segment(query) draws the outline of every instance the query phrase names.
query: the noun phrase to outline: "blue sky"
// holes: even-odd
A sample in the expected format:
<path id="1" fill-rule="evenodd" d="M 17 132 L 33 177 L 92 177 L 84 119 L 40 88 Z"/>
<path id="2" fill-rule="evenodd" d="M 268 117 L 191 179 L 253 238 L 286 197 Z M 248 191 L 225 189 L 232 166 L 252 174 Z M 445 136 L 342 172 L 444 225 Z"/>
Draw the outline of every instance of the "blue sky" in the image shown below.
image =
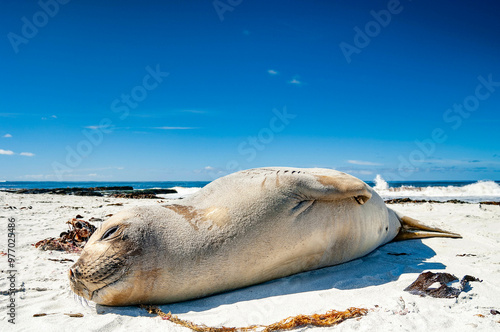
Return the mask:
<path id="1" fill-rule="evenodd" d="M 91 180 L 102 181 L 139 180 L 210 180 L 239 169 L 268 166 L 325 167 L 346 171 L 367 181 L 379 174 L 390 180 L 500 180 L 500 4 L 495 1 L 259 1 L 237 0 L 203 1 L 128 1 L 112 2 L 67 0 L 9 1 L 0 4 L 1 43 L 0 154 L 0 180 Z"/>

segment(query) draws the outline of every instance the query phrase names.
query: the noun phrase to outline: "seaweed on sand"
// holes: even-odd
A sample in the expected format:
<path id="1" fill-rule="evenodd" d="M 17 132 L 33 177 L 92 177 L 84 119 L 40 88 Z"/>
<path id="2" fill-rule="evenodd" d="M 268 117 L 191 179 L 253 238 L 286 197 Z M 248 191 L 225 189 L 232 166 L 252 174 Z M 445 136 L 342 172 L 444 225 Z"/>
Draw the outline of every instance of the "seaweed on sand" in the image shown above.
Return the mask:
<path id="1" fill-rule="evenodd" d="M 69 230 L 61 233 L 59 238 L 48 238 L 37 242 L 34 246 L 42 250 L 50 250 L 70 252 L 77 253 L 81 252 L 90 237 L 97 228 L 89 222 L 74 218 L 66 223 L 69 224 Z"/>
<path id="2" fill-rule="evenodd" d="M 146 310 L 151 314 L 155 314 L 163 319 L 191 329 L 198 332 L 235 332 L 258 331 L 266 332 L 284 330 L 290 330 L 298 327 L 311 326 L 325 327 L 339 324 L 346 319 L 360 317 L 367 314 L 368 310 L 361 308 L 349 308 L 344 311 L 331 310 L 324 314 L 302 315 L 298 315 L 293 317 L 289 317 L 278 322 L 268 325 L 253 325 L 246 327 L 242 327 L 238 328 L 234 327 L 211 327 L 201 324 L 197 324 L 180 318 L 170 313 L 164 313 L 162 310 L 155 306 L 149 306 L 141 305 L 140 307 Z"/>
<path id="3" fill-rule="evenodd" d="M 437 298 L 457 298 L 459 295 L 465 288 L 470 281 L 482 281 L 475 277 L 468 275 L 464 276 L 460 282 L 460 284 L 457 288 L 449 286 L 447 284 L 454 281 L 458 281 L 457 277 L 448 273 L 434 273 L 429 271 L 420 274 L 416 280 L 403 290 L 415 295 L 426 296 L 426 295 Z M 436 288 L 432 286 L 438 282 L 440 286 Z"/>

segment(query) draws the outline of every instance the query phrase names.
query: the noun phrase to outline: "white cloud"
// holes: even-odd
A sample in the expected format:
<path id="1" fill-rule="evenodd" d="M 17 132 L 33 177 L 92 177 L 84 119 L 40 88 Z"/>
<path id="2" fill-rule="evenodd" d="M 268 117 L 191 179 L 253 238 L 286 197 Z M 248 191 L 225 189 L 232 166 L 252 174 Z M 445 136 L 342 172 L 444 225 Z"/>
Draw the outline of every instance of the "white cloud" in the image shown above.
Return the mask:
<path id="1" fill-rule="evenodd" d="M 91 125 L 93 126 L 85 126 L 84 128 L 93 130 L 97 130 L 105 126 L 101 126 L 97 125 L 99 126 L 95 126 Z"/>
<path id="2" fill-rule="evenodd" d="M 14 118 L 22 114 L 16 113 L 0 113 L 0 117 L 3 117 Z"/>
<path id="3" fill-rule="evenodd" d="M 353 160 L 348 160 L 347 162 L 351 164 L 359 165 L 370 166 L 381 166 L 382 164 L 367 161 Z"/>
<path id="4" fill-rule="evenodd" d="M 267 71 L 270 75 L 276 75 L 279 73 L 276 71 L 271 69 Z"/>
<path id="5" fill-rule="evenodd" d="M 10 134 L 6 134 L 2 137 L 6 138 L 10 138 L 13 136 Z"/>
<path id="6" fill-rule="evenodd" d="M 45 179 L 48 177 L 46 175 L 38 174 L 34 175 L 25 175 L 18 178 L 23 179 L 29 179 L 38 180 L 46 178 Z"/>
<path id="7" fill-rule="evenodd" d="M 155 129 L 170 130 L 183 130 L 198 129 L 195 127 L 172 127 L 167 126 L 163 127 L 155 127 Z"/>
<path id="8" fill-rule="evenodd" d="M 36 155 L 30 152 L 21 152 L 20 155 L 23 156 L 32 157 Z"/>
<path id="9" fill-rule="evenodd" d="M 191 109 L 187 110 L 183 110 L 182 112 L 197 114 L 205 114 L 206 112 L 207 111 L 198 110 Z"/>
<path id="10" fill-rule="evenodd" d="M 10 150 L 6 150 L 0 149 L 0 155 L 14 155 L 14 152 Z"/>
<path id="11" fill-rule="evenodd" d="M 481 162 L 478 160 L 464 160 L 446 159 L 427 159 L 423 160 L 415 160 L 414 162 L 426 163 L 431 164 L 436 164 L 455 165 L 461 165 L 475 162 L 473 163 Z"/>
<path id="12" fill-rule="evenodd" d="M 53 115 L 50 117 L 56 119 L 58 117 L 55 115 Z"/>
<path id="13" fill-rule="evenodd" d="M 209 166 L 207 166 L 200 169 L 193 170 L 194 173 L 199 174 L 223 175 L 227 174 L 227 171 L 221 168 L 217 167 Z"/>
<path id="14" fill-rule="evenodd" d="M 297 78 L 293 78 L 292 80 L 288 82 L 288 83 L 296 85 L 300 85 L 301 83 Z"/>

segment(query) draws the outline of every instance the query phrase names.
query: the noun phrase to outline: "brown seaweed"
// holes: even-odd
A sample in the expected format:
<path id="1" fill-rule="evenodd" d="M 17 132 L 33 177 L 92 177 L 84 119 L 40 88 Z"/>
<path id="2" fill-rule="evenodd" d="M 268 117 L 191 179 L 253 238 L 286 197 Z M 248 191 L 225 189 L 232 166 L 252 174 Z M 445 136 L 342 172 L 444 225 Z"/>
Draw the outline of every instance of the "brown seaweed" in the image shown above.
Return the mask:
<path id="1" fill-rule="evenodd" d="M 61 233 L 59 238 L 48 238 L 37 242 L 34 246 L 42 250 L 50 250 L 80 253 L 90 237 L 97 228 L 89 222 L 74 218 L 66 223 L 69 224 L 69 230 Z"/>
<path id="2" fill-rule="evenodd" d="M 426 296 L 426 295 L 437 298 L 457 298 L 464 289 L 469 281 L 477 281 L 482 282 L 482 280 L 469 275 L 464 276 L 460 282 L 460 286 L 457 288 L 446 285 L 453 281 L 458 281 L 457 277 L 448 273 L 434 273 L 429 271 L 420 274 L 416 280 L 403 290 L 415 295 Z M 437 282 L 441 285 L 437 288 L 431 288 L 431 286 Z"/>
<path id="3" fill-rule="evenodd" d="M 347 319 L 352 318 L 360 317 L 367 314 L 368 310 L 361 308 L 349 308 L 344 311 L 331 310 L 324 314 L 302 315 L 298 315 L 293 317 L 289 317 L 273 324 L 267 325 L 253 325 L 246 327 L 242 327 L 238 328 L 234 327 L 211 327 L 201 324 L 196 324 L 192 322 L 178 318 L 177 316 L 170 313 L 164 313 L 162 310 L 155 306 L 149 306 L 141 305 L 140 307 L 146 310 L 151 314 L 155 314 L 163 319 L 191 329 L 198 332 L 239 332 L 254 331 L 258 329 L 262 330 L 264 332 L 283 330 L 290 330 L 298 327 L 313 326 L 322 327 L 331 326 L 339 324 Z"/>

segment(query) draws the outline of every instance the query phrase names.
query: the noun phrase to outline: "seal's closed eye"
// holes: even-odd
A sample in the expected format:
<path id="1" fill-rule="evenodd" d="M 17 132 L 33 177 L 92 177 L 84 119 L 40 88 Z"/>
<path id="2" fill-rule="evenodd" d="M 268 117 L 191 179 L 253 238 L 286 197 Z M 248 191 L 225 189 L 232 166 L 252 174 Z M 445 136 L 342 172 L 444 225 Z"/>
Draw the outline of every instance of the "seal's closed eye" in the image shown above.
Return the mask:
<path id="1" fill-rule="evenodd" d="M 101 238 L 101 240 L 104 240 L 108 238 L 112 235 L 118 230 L 119 226 L 115 226 L 111 228 L 106 231 Z"/>

